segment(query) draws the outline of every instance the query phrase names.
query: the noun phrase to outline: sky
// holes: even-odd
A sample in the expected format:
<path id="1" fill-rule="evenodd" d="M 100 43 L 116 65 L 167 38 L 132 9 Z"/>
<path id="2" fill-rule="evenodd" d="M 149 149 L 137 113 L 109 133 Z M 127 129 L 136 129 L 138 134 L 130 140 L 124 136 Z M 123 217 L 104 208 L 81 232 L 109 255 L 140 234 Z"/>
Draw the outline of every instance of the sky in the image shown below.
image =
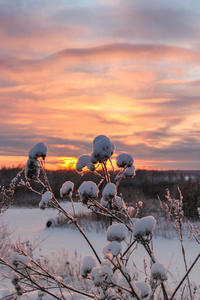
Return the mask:
<path id="1" fill-rule="evenodd" d="M 136 168 L 157 169 L 200 169 L 200 16 L 200 0 L 151 0 L 69 0 L 36 0 L 32 1 L 22 0 L 0 0 L 0 166 L 14 166 L 26 163 L 29 151 L 35 144 L 42 142 L 47 145 L 48 151 L 46 166 L 52 169 L 67 167 L 72 167 L 80 155 L 92 153 L 92 140 L 100 134 L 107 135 L 117 148 L 113 158 L 125 151 L 133 156 Z"/>

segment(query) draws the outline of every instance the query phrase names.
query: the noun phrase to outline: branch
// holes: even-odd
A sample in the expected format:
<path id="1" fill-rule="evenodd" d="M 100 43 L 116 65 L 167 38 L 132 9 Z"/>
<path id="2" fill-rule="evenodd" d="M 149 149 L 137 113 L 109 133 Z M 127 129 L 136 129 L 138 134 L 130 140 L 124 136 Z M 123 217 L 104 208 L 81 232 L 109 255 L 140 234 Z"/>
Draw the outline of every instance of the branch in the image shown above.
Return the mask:
<path id="1" fill-rule="evenodd" d="M 171 300 L 172 300 L 182 284 L 187 277 L 190 272 L 200 257 L 200 253 L 199 253 L 190 267 L 184 276 L 181 280 L 180 282 L 175 289 L 170 299 Z"/>

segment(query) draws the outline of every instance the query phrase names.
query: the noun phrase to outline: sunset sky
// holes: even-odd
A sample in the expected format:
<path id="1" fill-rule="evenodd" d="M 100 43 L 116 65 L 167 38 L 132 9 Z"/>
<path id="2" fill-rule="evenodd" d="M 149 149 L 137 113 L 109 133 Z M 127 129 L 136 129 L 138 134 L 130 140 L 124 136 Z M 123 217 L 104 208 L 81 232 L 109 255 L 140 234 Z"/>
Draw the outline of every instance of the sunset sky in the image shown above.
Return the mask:
<path id="1" fill-rule="evenodd" d="M 194 0 L 120 0 L 36 0 L 32 1 L 22 0 L 0 0 L 0 151 L 0 166 L 11 166 L 26 163 L 29 150 L 38 142 L 44 142 L 48 146 L 47 168 L 69 167 L 80 154 L 90 154 L 92 150 L 92 140 L 99 134 L 107 135 L 116 146 L 116 155 L 126 151 L 134 156 L 136 168 L 175 169 L 200 169 L 200 0 Z"/>

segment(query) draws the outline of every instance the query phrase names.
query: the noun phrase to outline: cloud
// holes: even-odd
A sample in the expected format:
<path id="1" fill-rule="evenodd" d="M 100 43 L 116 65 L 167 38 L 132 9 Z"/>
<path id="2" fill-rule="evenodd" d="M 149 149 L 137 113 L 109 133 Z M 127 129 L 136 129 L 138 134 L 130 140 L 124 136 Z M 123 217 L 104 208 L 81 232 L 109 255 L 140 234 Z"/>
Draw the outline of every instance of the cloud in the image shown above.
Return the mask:
<path id="1" fill-rule="evenodd" d="M 119 152 L 130 151 L 136 158 L 148 164 L 148 159 L 155 167 L 157 158 L 159 167 L 175 161 L 174 166 L 181 166 L 182 161 L 198 166 L 197 154 L 199 145 L 199 113 L 200 109 L 199 94 L 199 37 L 200 21 L 198 14 L 200 3 L 196 3 L 192 7 L 189 0 L 171 2 L 135 0 L 111 1 L 59 1 L 52 0 L 27 2 L 22 0 L 0 2 L 0 32 L 1 36 L 0 59 L 0 109 L 1 140 L 0 149 L 2 155 L 26 155 L 31 146 L 40 141 L 46 142 L 52 156 L 68 156 L 72 157 L 91 152 L 91 141 L 99 134 L 105 134 L 114 139 Z"/>

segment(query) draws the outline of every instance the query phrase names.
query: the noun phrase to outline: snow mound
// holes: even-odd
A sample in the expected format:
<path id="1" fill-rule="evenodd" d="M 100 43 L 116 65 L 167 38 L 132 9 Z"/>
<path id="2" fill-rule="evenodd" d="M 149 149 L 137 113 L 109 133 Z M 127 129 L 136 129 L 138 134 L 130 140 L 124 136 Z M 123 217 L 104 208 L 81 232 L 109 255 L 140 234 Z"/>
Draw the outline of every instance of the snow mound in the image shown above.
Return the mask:
<path id="1" fill-rule="evenodd" d="M 78 192 L 83 203 L 87 203 L 89 201 L 87 200 L 92 200 L 97 198 L 98 194 L 99 191 L 97 186 L 94 182 L 90 181 L 84 181 L 80 186 Z"/>
<path id="2" fill-rule="evenodd" d="M 93 141 L 93 152 L 91 156 L 91 162 L 94 164 L 98 162 L 100 162 L 101 163 L 106 161 L 107 160 L 113 155 L 115 148 L 114 144 L 111 142 L 109 138 L 103 135 L 98 135 Z"/>
<path id="3" fill-rule="evenodd" d="M 154 229 L 155 229 L 156 221 L 154 217 L 152 216 L 148 216 L 137 220 L 134 224 L 133 230 L 133 234 L 135 238 L 143 238 L 147 237 L 147 236 L 152 234 Z"/>
<path id="4" fill-rule="evenodd" d="M 93 256 L 89 255 L 85 257 L 83 263 L 81 270 L 81 276 L 84 278 L 86 278 L 89 273 L 91 273 L 91 271 L 94 267 L 98 266 L 97 265 L 96 261 Z"/>
<path id="5" fill-rule="evenodd" d="M 39 143 L 35 145 L 29 152 L 29 158 L 35 159 L 40 158 L 40 157 L 44 159 L 46 157 L 47 153 L 47 148 L 45 144 L 43 143 Z"/>
<path id="6" fill-rule="evenodd" d="M 70 181 L 66 181 L 65 184 L 64 182 L 60 190 L 60 195 L 61 197 L 68 196 L 72 196 L 72 194 L 74 187 L 74 183 Z"/>
<path id="7" fill-rule="evenodd" d="M 49 201 L 51 200 L 53 196 L 51 192 L 48 191 L 46 192 L 42 195 L 42 198 L 39 204 L 39 208 L 41 209 L 45 209 L 48 205 Z"/>
<path id="8" fill-rule="evenodd" d="M 116 162 L 117 166 L 120 168 L 124 168 L 125 166 L 130 167 L 131 167 L 134 161 L 132 156 L 129 154 L 125 153 L 121 153 L 118 157 L 117 155 Z"/>
<path id="9" fill-rule="evenodd" d="M 108 201 L 110 198 L 114 198 L 115 197 L 117 192 L 116 185 L 112 183 L 108 183 L 105 187 L 102 193 L 102 194 L 104 201 Z"/>
<path id="10" fill-rule="evenodd" d="M 108 227 L 108 229 L 106 233 L 107 240 L 111 242 L 112 241 L 122 242 L 122 241 L 126 239 L 128 232 L 128 230 L 124 224 L 120 223 L 113 223 L 112 225 Z"/>

